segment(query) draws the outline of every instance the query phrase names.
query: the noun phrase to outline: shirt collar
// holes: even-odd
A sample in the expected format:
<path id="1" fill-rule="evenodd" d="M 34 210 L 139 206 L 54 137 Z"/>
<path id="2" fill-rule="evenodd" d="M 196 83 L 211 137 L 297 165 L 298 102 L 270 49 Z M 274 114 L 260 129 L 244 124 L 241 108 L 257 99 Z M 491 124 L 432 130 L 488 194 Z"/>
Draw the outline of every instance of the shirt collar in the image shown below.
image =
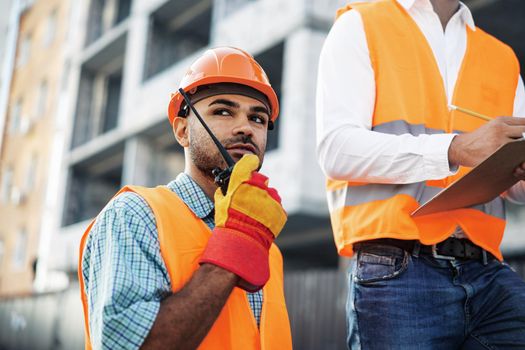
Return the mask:
<path id="1" fill-rule="evenodd" d="M 417 0 L 397 0 L 397 2 L 407 10 L 408 10 L 413 6 L 416 1 Z"/>
<path id="2" fill-rule="evenodd" d="M 471 12 L 469 8 L 462 2 L 460 2 L 460 7 L 458 11 L 460 12 L 460 15 L 464 23 L 469 26 L 472 30 L 475 30 L 475 23 Z"/>
<path id="3" fill-rule="evenodd" d="M 203 219 L 213 214 L 214 208 L 214 202 L 209 198 L 195 181 L 186 173 L 182 173 L 178 175 L 176 179 L 170 182 L 167 186 L 170 190 L 174 191 L 194 213 L 198 218 Z"/>
<path id="4" fill-rule="evenodd" d="M 475 30 L 475 25 L 474 20 L 472 14 L 470 10 L 464 3 L 460 1 L 460 7 L 458 11 L 462 21 L 473 30 Z M 405 10 L 409 11 L 412 7 L 416 5 L 420 5 L 426 8 L 432 9 L 432 5 L 429 0 L 396 0 Z"/>

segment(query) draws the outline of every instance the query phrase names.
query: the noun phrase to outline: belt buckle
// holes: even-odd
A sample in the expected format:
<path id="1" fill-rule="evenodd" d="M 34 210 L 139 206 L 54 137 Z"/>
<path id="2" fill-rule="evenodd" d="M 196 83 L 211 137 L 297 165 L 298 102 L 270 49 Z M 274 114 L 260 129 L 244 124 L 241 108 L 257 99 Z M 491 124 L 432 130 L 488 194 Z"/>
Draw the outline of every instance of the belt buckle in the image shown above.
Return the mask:
<path id="1" fill-rule="evenodd" d="M 442 255 L 438 254 L 437 249 L 437 245 L 435 244 L 431 246 L 431 248 L 432 256 L 437 259 L 449 260 L 450 261 L 455 261 L 456 259 L 455 257 L 451 256 Z"/>

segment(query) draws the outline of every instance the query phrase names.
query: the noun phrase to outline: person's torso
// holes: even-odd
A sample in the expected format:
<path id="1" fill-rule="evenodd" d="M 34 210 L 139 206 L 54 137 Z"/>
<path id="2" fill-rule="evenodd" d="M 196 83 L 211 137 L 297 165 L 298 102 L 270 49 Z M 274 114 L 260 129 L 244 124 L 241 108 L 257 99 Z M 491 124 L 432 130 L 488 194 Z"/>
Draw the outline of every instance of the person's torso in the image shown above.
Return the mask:
<path id="1" fill-rule="evenodd" d="M 270 252 L 270 267 L 272 277 L 260 295 L 264 294 L 262 305 L 261 325 L 259 330 L 245 293 L 242 289 L 235 288 L 217 320 L 199 348 L 216 348 L 217 344 L 224 344 L 225 348 L 236 349 L 246 348 L 255 349 L 274 349 L 276 342 L 284 343 L 286 348 L 291 347 L 291 338 L 287 313 L 284 299 L 282 277 L 282 258 L 276 246 L 273 246 Z M 173 192 L 166 187 L 160 186 L 154 189 L 138 187 L 127 187 L 119 192 L 131 191 L 136 193 L 145 200 L 154 214 L 162 258 L 169 275 L 172 291 L 176 292 L 186 284 L 198 267 L 198 261 L 210 235 L 213 224 L 209 225 L 203 220 L 209 210 L 206 203 L 200 203 L 202 208 L 194 208 L 198 203 L 191 203 L 193 211 Z M 90 230 L 91 224 L 84 235 L 80 251 L 82 256 L 83 247 Z M 87 304 L 86 295 L 82 292 L 85 314 L 87 314 Z M 81 289 L 83 292 L 83 282 L 81 277 Z M 279 328 L 280 332 L 275 332 L 275 328 Z"/>
<path id="2" fill-rule="evenodd" d="M 511 49 L 478 28 L 474 30 L 463 24 L 463 31 L 465 35 L 465 51 L 451 95 L 447 97 L 446 82 L 429 42 L 413 17 L 397 2 L 392 0 L 373 3 L 352 4 L 362 17 L 376 82 L 376 96 L 372 126 L 373 131 L 395 135 L 408 134 L 419 136 L 428 134 L 469 132 L 481 126 L 484 121 L 448 109 L 449 101 L 458 106 L 470 109 L 489 116 L 512 115 L 513 105 L 519 72 L 517 61 Z M 352 255 L 351 242 L 386 237 L 405 239 L 418 239 L 427 245 L 439 242 L 453 233 L 458 226 L 474 242 L 500 258 L 499 245 L 505 224 L 503 202 L 499 197 L 486 205 L 412 219 L 410 213 L 445 187 L 468 172 L 468 168 L 460 168 L 457 174 L 444 179 L 411 184 L 373 184 L 329 181 L 328 194 L 331 205 L 331 217 L 338 248 L 341 254 Z"/>

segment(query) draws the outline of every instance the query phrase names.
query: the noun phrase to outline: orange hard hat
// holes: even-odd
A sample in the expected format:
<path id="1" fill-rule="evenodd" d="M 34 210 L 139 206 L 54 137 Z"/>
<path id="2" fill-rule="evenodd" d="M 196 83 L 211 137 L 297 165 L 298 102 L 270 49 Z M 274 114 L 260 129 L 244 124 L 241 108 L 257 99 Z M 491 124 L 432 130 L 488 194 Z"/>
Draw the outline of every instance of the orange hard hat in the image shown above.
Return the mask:
<path id="1" fill-rule="evenodd" d="M 207 85 L 225 83 L 231 83 L 245 85 L 260 92 L 265 95 L 268 100 L 270 109 L 270 119 L 273 123 L 277 117 L 279 112 L 279 105 L 276 93 L 271 86 L 268 77 L 262 68 L 251 55 L 240 49 L 232 47 L 220 47 L 209 49 L 192 64 L 182 79 L 179 87 L 185 91 L 190 93 L 200 86 Z M 168 108 L 168 115 L 171 125 L 179 111 L 184 100 L 179 91 L 172 93 Z"/>

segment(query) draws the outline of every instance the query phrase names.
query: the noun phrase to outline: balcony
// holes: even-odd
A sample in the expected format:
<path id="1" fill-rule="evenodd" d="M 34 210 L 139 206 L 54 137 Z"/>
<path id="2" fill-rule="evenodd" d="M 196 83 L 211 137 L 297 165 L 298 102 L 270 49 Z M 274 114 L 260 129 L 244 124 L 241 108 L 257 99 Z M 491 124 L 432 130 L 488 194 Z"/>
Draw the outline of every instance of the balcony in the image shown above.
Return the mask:
<path id="1" fill-rule="evenodd" d="M 143 79 L 146 80 L 166 69 L 182 59 L 209 45 L 210 39 L 212 12 L 212 4 L 211 0 L 202 0 L 198 1 L 184 0 L 172 0 L 167 2 L 151 14 L 150 21 Z"/>

